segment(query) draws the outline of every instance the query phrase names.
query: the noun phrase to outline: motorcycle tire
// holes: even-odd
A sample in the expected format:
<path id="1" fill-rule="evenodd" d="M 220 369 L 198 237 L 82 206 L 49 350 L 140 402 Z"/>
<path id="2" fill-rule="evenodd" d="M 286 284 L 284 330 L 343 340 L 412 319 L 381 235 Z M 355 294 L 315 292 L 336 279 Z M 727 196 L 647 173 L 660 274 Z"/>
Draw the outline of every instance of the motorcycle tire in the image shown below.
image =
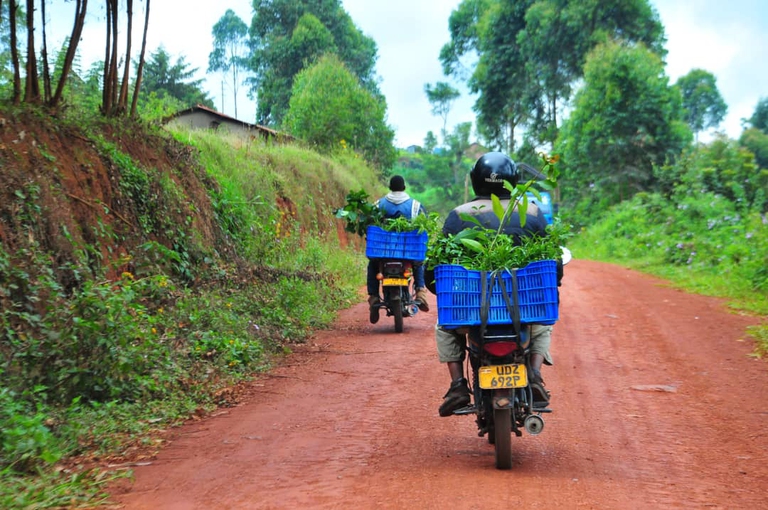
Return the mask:
<path id="1" fill-rule="evenodd" d="M 401 299 L 395 299 L 392 303 L 392 311 L 394 318 L 395 333 L 403 333 L 403 303 Z"/>
<path id="2" fill-rule="evenodd" d="M 512 465 L 511 442 L 511 409 L 493 409 L 494 427 L 494 435 L 495 461 L 497 469 L 511 469 Z"/>

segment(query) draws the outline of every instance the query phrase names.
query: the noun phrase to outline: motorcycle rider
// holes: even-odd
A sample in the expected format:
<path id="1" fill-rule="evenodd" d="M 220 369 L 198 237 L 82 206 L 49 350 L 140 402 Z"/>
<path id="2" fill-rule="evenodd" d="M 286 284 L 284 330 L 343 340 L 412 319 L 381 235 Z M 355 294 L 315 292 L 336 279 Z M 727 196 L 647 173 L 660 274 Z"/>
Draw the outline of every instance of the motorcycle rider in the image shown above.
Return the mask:
<path id="1" fill-rule="evenodd" d="M 379 199 L 375 204 L 384 214 L 385 218 L 395 218 L 403 216 L 410 220 L 420 214 L 426 214 L 424 207 L 416 200 L 412 198 L 405 192 L 406 188 L 404 178 L 399 175 L 393 175 L 389 182 L 390 193 Z M 374 324 L 379 320 L 379 304 L 381 300 L 379 293 L 379 283 L 376 277 L 378 272 L 378 259 L 369 259 L 367 274 L 367 291 L 369 296 L 368 301 L 370 309 L 370 322 Z M 420 310 L 425 312 L 429 311 L 425 281 L 423 263 L 420 261 L 414 264 L 414 288 L 416 292 L 414 300 Z"/>
<path id="2" fill-rule="evenodd" d="M 486 228 L 498 230 L 500 220 L 493 211 L 491 194 L 498 196 L 505 209 L 510 205 L 510 193 L 503 185 L 504 180 L 515 186 L 520 178 L 520 172 L 513 160 L 501 152 L 489 152 L 478 159 L 469 174 L 476 198 L 453 209 L 444 222 L 443 234 L 456 234 L 465 229 L 477 227 L 475 223 L 462 219 L 461 214 L 471 215 Z M 466 406 L 470 403 L 470 393 L 467 381 L 463 376 L 462 367 L 465 356 L 466 337 L 455 330 L 436 326 L 436 342 L 439 361 L 447 364 L 452 383 L 439 409 L 439 416 L 450 416 L 456 410 Z M 549 401 L 549 393 L 545 388 L 540 372 L 542 364 L 553 365 L 549 351 L 552 326 L 533 325 L 531 336 L 530 374 L 529 379 L 533 391 L 535 406 L 545 408 Z M 509 216 L 501 232 L 515 237 L 515 242 L 519 243 L 521 237 L 533 235 L 545 236 L 547 223 L 542 211 L 534 203 L 528 202 L 525 225 L 521 226 L 519 213 L 515 210 Z"/>

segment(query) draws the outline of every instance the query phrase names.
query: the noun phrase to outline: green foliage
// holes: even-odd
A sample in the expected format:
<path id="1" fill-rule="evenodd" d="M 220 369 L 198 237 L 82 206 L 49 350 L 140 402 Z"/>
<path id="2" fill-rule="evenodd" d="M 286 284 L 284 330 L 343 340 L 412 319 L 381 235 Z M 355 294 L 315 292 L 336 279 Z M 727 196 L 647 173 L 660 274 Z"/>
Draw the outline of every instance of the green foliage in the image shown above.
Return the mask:
<path id="1" fill-rule="evenodd" d="M 29 400 L 6 388 L 0 388 L 0 465 L 6 466 L 5 471 L 14 470 L 21 473 L 32 473 L 43 466 L 53 464 L 61 458 L 62 454 L 56 441 L 50 430 L 45 424 L 48 417 L 45 413 L 32 410 Z M 45 388 L 35 388 L 40 392 Z"/>
<path id="2" fill-rule="evenodd" d="M 755 163 L 764 171 L 768 170 L 768 130 L 764 132 L 756 128 L 751 128 L 743 131 L 739 139 L 739 143 L 753 153 L 755 158 Z"/>
<path id="3" fill-rule="evenodd" d="M 760 98 L 753 114 L 748 121 L 752 127 L 758 129 L 768 135 L 768 97 Z"/>
<path id="4" fill-rule="evenodd" d="M 382 212 L 375 204 L 368 201 L 369 195 L 364 189 L 357 191 L 350 191 L 346 198 L 346 204 L 341 208 L 334 210 L 334 214 L 337 218 L 345 220 L 345 230 L 363 237 L 366 235 L 366 231 L 369 226 L 381 226 L 384 220 L 384 216 Z"/>
<path id="5" fill-rule="evenodd" d="M 302 71 L 295 77 L 289 110 L 285 120 L 285 129 L 324 152 L 333 151 L 341 141 L 360 153 L 367 162 L 379 168 L 389 168 L 395 160 L 395 151 L 393 147 L 394 130 L 386 124 L 386 103 L 363 87 L 356 78 L 335 55 L 329 54 L 318 60 L 316 64 Z"/>
<path id="6" fill-rule="evenodd" d="M 576 218 L 580 222 L 587 222 L 609 206 L 642 191 L 653 189 L 653 170 L 655 165 L 662 165 L 673 160 L 690 141 L 690 133 L 680 120 L 680 96 L 677 90 L 669 87 L 662 59 L 644 47 L 613 43 L 598 46 L 590 55 L 585 65 L 585 84 L 576 96 L 573 110 L 562 131 L 555 150 L 562 154 L 564 162 L 564 176 L 561 183 L 564 209 L 584 211 L 588 218 Z M 604 203 L 594 207 L 595 196 Z"/>
<path id="7" fill-rule="evenodd" d="M 158 429 L 177 423 L 200 408 L 211 410 L 220 401 L 216 392 L 269 367 L 273 360 L 333 320 L 337 311 L 356 299 L 364 271 L 358 253 L 338 249 L 335 223 L 328 212 L 329 204 L 342 203 L 342 188 L 379 186 L 374 171 L 343 150 L 332 160 L 301 148 L 226 141 L 210 133 L 177 133 L 178 138 L 194 143 L 211 178 L 206 181 L 219 226 L 229 239 L 214 247 L 200 246 L 202 235 L 193 228 L 206 201 L 191 201 L 181 183 L 189 182 L 170 170 L 143 166 L 112 140 L 124 135 L 119 125 L 110 125 L 92 140 L 98 152 L 91 155 L 113 170 L 113 193 L 123 208 L 114 212 L 106 204 L 96 203 L 96 216 L 122 212 L 122 223 L 97 220 L 74 233 L 61 226 L 61 251 L 42 244 L 50 201 L 50 191 L 33 180 L 8 193 L 14 213 L 4 227 L 0 258 L 0 504 L 3 508 L 60 507 L 100 502 L 104 484 L 116 476 L 92 471 L 57 471 L 58 462 L 81 454 L 119 455 L 130 444 L 150 444 Z M 55 163 L 59 156 L 52 147 L 42 146 L 40 161 Z M 134 221 L 139 228 L 119 228 Z M 194 162 L 184 172 L 198 171 Z"/>
<path id="8" fill-rule="evenodd" d="M 153 93 L 158 97 L 162 99 L 169 97 L 178 101 L 186 107 L 190 107 L 200 103 L 213 109 L 213 102 L 201 88 L 203 79 L 192 79 L 198 69 L 189 69 L 189 65 L 184 56 L 178 57 L 174 63 L 171 56 L 161 45 L 156 51 L 150 53 L 143 70 L 143 79 L 139 99 L 141 105 L 148 101 Z"/>
<path id="9" fill-rule="evenodd" d="M 758 211 L 740 212 L 738 204 L 719 195 L 701 190 L 689 193 L 681 186 L 677 193 L 670 197 L 642 193 L 614 207 L 597 222 L 577 237 L 571 248 L 575 256 L 626 264 L 660 275 L 696 292 L 730 298 L 734 306 L 760 313 L 768 312 L 768 224 Z"/>
<path id="10" fill-rule="evenodd" d="M 228 9 L 225 13 L 213 27 L 212 31 L 213 39 L 213 50 L 209 56 L 208 72 L 220 72 L 224 74 L 231 72 L 231 80 L 235 109 L 235 117 L 237 117 L 237 99 L 239 87 L 242 81 L 241 72 L 247 70 L 248 66 L 247 49 L 247 40 L 248 28 L 244 21 L 237 16 L 233 10 Z"/>
<path id="11" fill-rule="evenodd" d="M 443 235 L 434 231 L 429 237 L 426 266 L 429 270 L 440 264 L 451 264 L 460 265 L 473 270 L 491 270 L 503 268 L 520 268 L 533 261 L 549 259 L 559 259 L 569 235 L 570 227 L 559 222 L 547 227 L 547 236 L 525 236 L 518 242 L 514 236 L 504 234 L 502 230 L 513 211 L 519 211 L 521 226 L 524 226 L 528 204 L 527 192 L 538 194 L 534 184 L 548 190 L 556 184 L 558 172 L 554 165 L 554 160 L 544 158 L 545 166 L 542 173 L 547 177 L 546 181 L 536 183 L 532 180 L 513 186 L 505 181 L 504 186 L 510 193 L 509 204 L 505 209 L 497 195 L 492 195 L 493 212 L 499 220 L 499 226 L 496 230 L 485 228 L 473 215 L 463 214 L 461 219 L 477 224 L 474 228 L 464 230 L 456 234 Z"/>
<path id="12" fill-rule="evenodd" d="M 429 233 L 437 231 L 438 215 L 433 213 L 428 215 L 420 214 L 411 219 L 403 217 L 393 218 L 386 218 L 383 213 L 374 203 L 368 202 L 369 195 L 364 190 L 350 191 L 347 197 L 347 203 L 341 208 L 334 210 L 334 214 L 337 218 L 345 220 L 345 231 L 364 237 L 369 226 L 376 226 L 390 232 L 398 232 L 425 231 Z"/>
<path id="13" fill-rule="evenodd" d="M 432 114 L 440 116 L 443 120 L 443 136 L 446 136 L 447 117 L 450 112 L 452 103 L 460 96 L 460 92 L 446 82 L 438 82 L 434 84 L 425 84 L 424 90 L 432 107 Z"/>
<path id="14" fill-rule="evenodd" d="M 547 227 L 548 236 L 527 236 L 522 238 L 520 244 L 516 243 L 513 236 L 498 234 L 495 230 L 477 228 L 467 230 L 455 235 L 435 236 L 435 241 L 428 246 L 427 267 L 431 269 L 440 264 L 449 264 L 460 265 L 471 270 L 492 270 L 502 268 L 522 268 L 534 261 L 543 260 L 556 260 L 562 258 L 562 249 L 570 235 L 568 226 L 558 221 Z"/>
<path id="15" fill-rule="evenodd" d="M 726 115 L 727 107 L 716 85 L 716 79 L 714 75 L 701 69 L 693 69 L 687 74 L 679 78 L 676 85 L 681 91 L 682 100 L 686 121 L 693 132 L 697 133 L 705 129 L 717 127 Z"/>
<path id="16" fill-rule="evenodd" d="M 130 471 L 109 472 L 97 470 L 90 470 L 81 472 L 71 473 L 63 471 L 42 473 L 22 476 L 5 474 L 0 479 L 0 507 L 7 509 L 40 509 L 83 508 L 90 507 L 107 502 L 108 496 L 106 492 L 108 484 L 120 479 L 130 477 Z"/>
<path id="17" fill-rule="evenodd" d="M 648 0 L 614 0 L 606 2 L 586 2 L 582 0 L 529 0 L 510 2 L 498 0 L 463 0 L 452 13 L 449 21 L 450 41 L 441 49 L 440 58 L 445 74 L 466 80 L 466 72 L 462 59 L 476 53 L 479 59 L 468 80 L 470 91 L 478 96 L 476 103 L 479 130 L 487 135 L 491 143 L 509 152 L 514 152 L 515 129 L 519 126 L 527 126 L 526 138 L 553 143 L 557 136 L 557 113 L 560 103 L 569 101 L 573 84 L 583 76 L 582 69 L 587 54 L 598 44 L 611 40 L 620 40 L 631 44 L 642 43 L 661 55 L 664 38 L 662 25 Z"/>
<path id="18" fill-rule="evenodd" d="M 301 71 L 315 64 L 319 56 L 331 51 L 359 81 L 362 87 L 376 97 L 381 97 L 374 73 L 377 50 L 375 42 L 360 31 L 338 0 L 330 0 L 319 2 L 312 0 L 253 0 L 254 16 L 251 25 L 251 52 L 250 67 L 255 77 L 251 80 L 251 93 L 258 98 L 257 121 L 265 125 L 280 125 L 288 111 L 295 77 Z"/>
<path id="19" fill-rule="evenodd" d="M 712 193 L 720 195 L 733 202 L 734 206 L 739 213 L 745 214 L 752 210 L 764 212 L 768 210 L 768 171 L 757 166 L 752 153 L 742 147 L 736 142 L 720 134 L 708 144 L 686 152 L 681 157 L 678 164 L 665 166 L 656 171 L 662 189 L 669 194 L 673 192 L 678 196 L 692 196 L 702 193 Z"/>

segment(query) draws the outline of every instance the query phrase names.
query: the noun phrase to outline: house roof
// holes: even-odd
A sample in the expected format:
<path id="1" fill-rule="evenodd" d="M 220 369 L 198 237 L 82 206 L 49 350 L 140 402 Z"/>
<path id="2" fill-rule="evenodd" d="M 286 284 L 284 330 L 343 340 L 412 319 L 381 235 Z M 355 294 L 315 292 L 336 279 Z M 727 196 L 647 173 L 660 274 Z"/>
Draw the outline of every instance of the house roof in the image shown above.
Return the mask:
<path id="1" fill-rule="evenodd" d="M 291 135 L 279 132 L 275 130 L 262 125 L 249 123 L 224 114 L 201 104 L 198 104 L 184 110 L 179 111 L 165 119 L 163 123 L 166 123 L 173 119 L 178 118 L 190 113 L 203 112 L 211 116 L 219 119 L 225 121 L 241 124 L 244 128 L 261 132 L 268 136 L 285 139 L 294 139 Z"/>

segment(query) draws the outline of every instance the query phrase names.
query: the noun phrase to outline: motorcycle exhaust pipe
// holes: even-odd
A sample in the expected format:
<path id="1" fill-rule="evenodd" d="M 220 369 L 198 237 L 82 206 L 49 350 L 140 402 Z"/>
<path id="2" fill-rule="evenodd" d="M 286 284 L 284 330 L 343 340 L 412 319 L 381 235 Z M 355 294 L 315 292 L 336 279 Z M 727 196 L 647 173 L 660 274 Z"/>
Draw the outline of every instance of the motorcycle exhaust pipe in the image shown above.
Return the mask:
<path id="1" fill-rule="evenodd" d="M 538 415 L 529 415 L 524 421 L 524 427 L 527 432 L 531 435 L 537 435 L 541 433 L 544 427 L 544 421 L 542 417 Z"/>

